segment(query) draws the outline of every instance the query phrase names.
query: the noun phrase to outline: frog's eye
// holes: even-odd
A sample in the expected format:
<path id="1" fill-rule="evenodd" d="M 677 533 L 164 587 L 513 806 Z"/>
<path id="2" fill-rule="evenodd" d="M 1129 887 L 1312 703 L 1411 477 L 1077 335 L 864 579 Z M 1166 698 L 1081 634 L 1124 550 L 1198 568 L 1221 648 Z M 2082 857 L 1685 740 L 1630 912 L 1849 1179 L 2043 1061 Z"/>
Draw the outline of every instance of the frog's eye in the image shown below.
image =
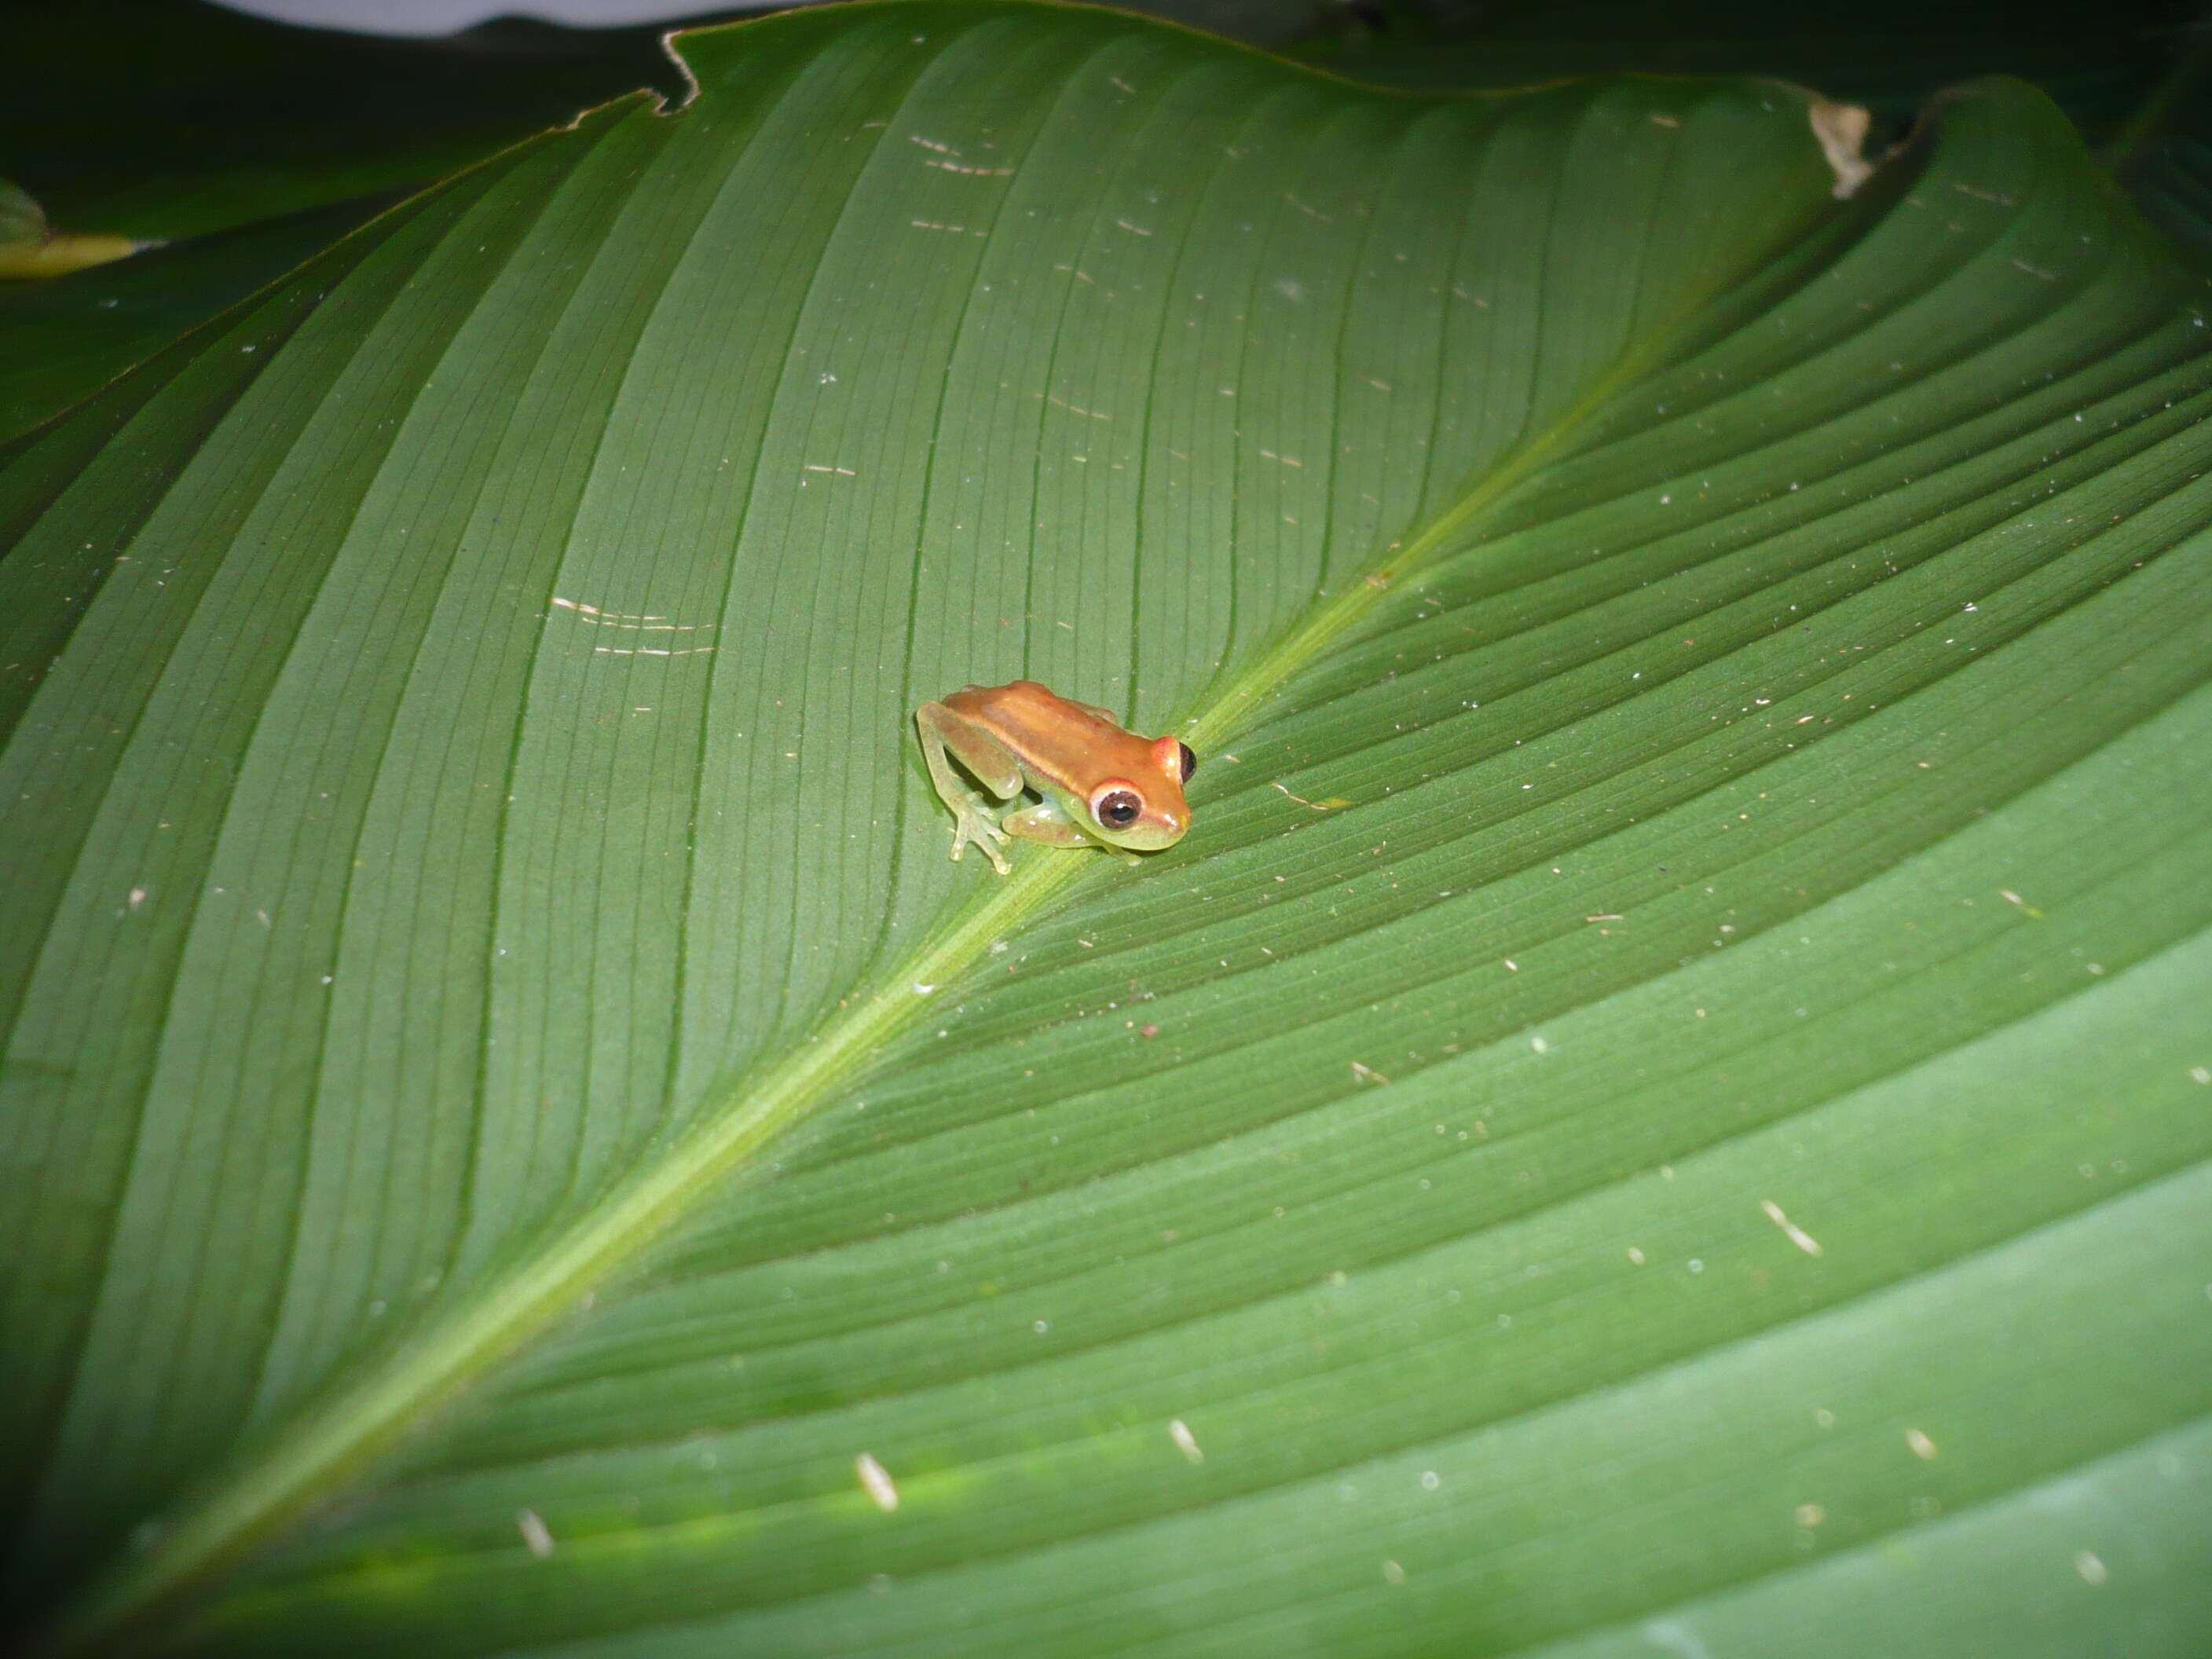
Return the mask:
<path id="1" fill-rule="evenodd" d="M 1170 736 L 1163 736 L 1151 744 L 1151 757 L 1153 764 L 1168 778 L 1188 781 L 1197 768 L 1197 758 L 1188 746 Z"/>
<path id="2" fill-rule="evenodd" d="M 1142 814 L 1142 801 L 1135 791 L 1126 787 L 1109 788 L 1098 796 L 1093 805 L 1094 815 L 1103 826 L 1111 829 L 1124 829 L 1134 823 Z"/>

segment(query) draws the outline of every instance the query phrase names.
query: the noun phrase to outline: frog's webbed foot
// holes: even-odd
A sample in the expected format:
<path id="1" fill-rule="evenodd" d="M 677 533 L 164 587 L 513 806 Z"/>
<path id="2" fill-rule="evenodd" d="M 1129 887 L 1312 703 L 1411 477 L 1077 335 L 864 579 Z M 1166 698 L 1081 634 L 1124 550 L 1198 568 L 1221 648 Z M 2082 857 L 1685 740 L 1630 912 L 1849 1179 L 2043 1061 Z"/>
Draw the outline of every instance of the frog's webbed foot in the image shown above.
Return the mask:
<path id="1" fill-rule="evenodd" d="M 972 793 L 964 803 L 955 805 L 956 822 L 950 855 L 952 860 L 960 861 L 966 847 L 971 843 L 979 848 L 990 860 L 996 872 L 1002 876 L 1010 873 L 1012 866 L 999 848 L 1008 838 L 1007 834 Z"/>

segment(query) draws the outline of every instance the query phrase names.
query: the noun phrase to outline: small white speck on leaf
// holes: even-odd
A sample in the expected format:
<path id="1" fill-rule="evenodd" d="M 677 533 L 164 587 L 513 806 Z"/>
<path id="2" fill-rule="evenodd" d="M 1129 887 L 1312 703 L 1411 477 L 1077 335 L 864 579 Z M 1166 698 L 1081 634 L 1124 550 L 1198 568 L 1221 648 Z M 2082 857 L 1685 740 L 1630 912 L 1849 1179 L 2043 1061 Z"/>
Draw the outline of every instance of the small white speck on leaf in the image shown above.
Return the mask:
<path id="1" fill-rule="evenodd" d="M 1939 1455 L 1938 1448 L 1931 1437 L 1918 1427 L 1908 1427 L 1905 1432 L 1905 1439 L 1913 1455 L 1923 1461 L 1934 1461 Z"/>
<path id="2" fill-rule="evenodd" d="M 1171 1439 L 1186 1460 L 1194 1464 L 1203 1462 L 1204 1454 L 1189 1427 L 1182 1419 L 1170 1419 L 1169 1432 Z"/>
<path id="3" fill-rule="evenodd" d="M 2075 1552 L 2073 1558 L 2075 1570 L 2085 1583 L 2094 1587 L 2100 1587 L 2107 1583 L 2109 1577 L 2108 1569 L 2100 1558 L 2092 1552 L 2083 1550 Z"/>
<path id="4" fill-rule="evenodd" d="M 899 1504 L 899 1497 L 891 1476 L 881 1463 L 870 1454 L 862 1453 L 854 1459 L 854 1468 L 862 1486 L 879 1510 L 887 1514 L 896 1510 Z"/>
<path id="5" fill-rule="evenodd" d="M 1771 1200 L 1760 1200 L 1760 1207 L 1765 1213 L 1794 1245 L 1807 1255 L 1816 1257 L 1823 1254 L 1822 1247 L 1816 1240 L 1790 1219 L 1780 1206 Z"/>
<path id="6" fill-rule="evenodd" d="M 533 1510 L 526 1507 L 517 1511 L 516 1522 L 524 1542 L 532 1557 L 543 1560 L 554 1554 L 557 1545 L 545 1522 Z"/>

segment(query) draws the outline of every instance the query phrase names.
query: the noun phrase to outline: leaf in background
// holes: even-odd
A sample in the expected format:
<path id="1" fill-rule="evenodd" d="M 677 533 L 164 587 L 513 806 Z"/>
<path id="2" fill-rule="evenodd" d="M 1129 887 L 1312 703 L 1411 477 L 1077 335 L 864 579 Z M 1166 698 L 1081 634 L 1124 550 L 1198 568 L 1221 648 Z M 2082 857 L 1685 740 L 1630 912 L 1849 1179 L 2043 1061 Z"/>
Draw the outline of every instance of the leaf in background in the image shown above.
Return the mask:
<path id="1" fill-rule="evenodd" d="M 386 197 L 346 202 L 137 253 L 134 258 L 34 284 L 0 287 L 0 440 L 20 435 L 81 400 L 221 311 L 288 272 L 390 205 L 395 198 Z"/>
<path id="2" fill-rule="evenodd" d="M 0 168 L 40 197 L 56 222 L 167 240 L 192 238 L 399 188 L 417 189 L 496 149 L 646 83 L 678 90 L 653 30 L 565 31 L 516 24 L 447 41 L 396 41 L 278 24 L 201 0 L 82 0 L 69 6 L 16 8 L 9 21 L 9 49 L 0 59 Z"/>
<path id="3" fill-rule="evenodd" d="M 1660 8 L 1627 0 L 1382 0 L 1337 10 L 1291 55 L 1363 81 L 1429 89 L 1515 87 L 1560 76 L 1640 72 L 1773 76 L 1816 85 L 1830 96 L 1864 105 L 1901 134 L 1932 96 L 1969 77 L 2003 72 L 2035 82 L 2094 141 L 2128 125 L 2179 64 L 2197 54 L 2197 15 L 2171 0 L 2119 0 L 2091 11 L 2056 0 L 1934 0 L 1816 1 L 1783 8 L 1741 0 L 1682 0 Z"/>
<path id="4" fill-rule="evenodd" d="M 397 212 L 14 452 L 1 481 L 0 834 L 6 1213 L 10 1594 L 64 1651 L 103 1638 L 208 1653 L 1476 1653 L 1774 1643 L 1835 1651 L 2184 1652 L 2209 1615 L 2212 1051 L 2206 1050 L 2212 554 L 2200 289 L 2115 199 L 2047 103 L 2006 82 L 1963 92 L 1848 205 L 1834 204 L 1806 96 L 1767 82 L 1613 82 L 1465 101 L 1366 92 L 1110 13 L 927 3 L 805 14 L 687 42 L 702 94 L 676 117 L 634 100 L 510 153 Z M 1026 848 L 1008 881 L 951 863 L 906 713 L 948 687 L 1022 673 L 1188 737 L 1204 757 L 1192 836 L 1140 866 Z"/>
<path id="5" fill-rule="evenodd" d="M 2133 122 L 2106 147 L 2103 158 L 2138 208 L 2202 270 L 2212 270 L 2212 43 L 2198 39 Z"/>
<path id="6" fill-rule="evenodd" d="M 86 0 L 67 6 L 14 9 L 0 62 L 0 169 L 27 184 L 64 228 L 126 234 L 73 239 L 69 264 L 9 270 L 0 217 L 0 276 L 44 276 L 164 242 L 155 252 L 89 276 L 16 288 L 0 281 L 0 441 L 46 420 L 332 243 L 392 201 L 592 106 L 658 80 L 679 88 L 653 30 L 562 31 L 516 22 L 443 42 L 394 42 L 282 26 L 197 0 Z"/>
<path id="7" fill-rule="evenodd" d="M 53 233 L 36 200 L 9 181 L 0 179 L 0 280 L 52 277 L 123 258 L 136 251 L 139 245 L 120 236 Z"/>

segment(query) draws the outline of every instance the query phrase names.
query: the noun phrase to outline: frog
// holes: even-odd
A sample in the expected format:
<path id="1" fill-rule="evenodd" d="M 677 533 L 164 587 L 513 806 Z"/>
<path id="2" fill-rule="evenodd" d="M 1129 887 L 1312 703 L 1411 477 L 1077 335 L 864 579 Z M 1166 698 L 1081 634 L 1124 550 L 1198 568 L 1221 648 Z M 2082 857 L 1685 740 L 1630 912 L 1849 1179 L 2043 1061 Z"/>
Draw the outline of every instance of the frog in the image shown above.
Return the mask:
<path id="1" fill-rule="evenodd" d="M 969 844 L 981 848 L 1001 877 L 1012 868 L 1000 849 L 1010 836 L 1064 849 L 1097 846 L 1130 854 L 1165 849 L 1181 840 L 1191 823 L 1183 787 L 1195 773 L 1198 760 L 1188 745 L 1170 735 L 1150 739 L 1126 730 L 1110 710 L 1064 698 L 1036 681 L 1023 679 L 992 688 L 971 684 L 917 708 L 915 718 L 924 758 L 937 793 L 956 817 L 950 857 L 958 862 Z M 1037 793 L 1040 801 L 994 817 L 993 803 L 1011 800 L 1026 790 Z M 990 793 L 988 800 L 969 787 L 951 763 L 955 760 Z"/>

